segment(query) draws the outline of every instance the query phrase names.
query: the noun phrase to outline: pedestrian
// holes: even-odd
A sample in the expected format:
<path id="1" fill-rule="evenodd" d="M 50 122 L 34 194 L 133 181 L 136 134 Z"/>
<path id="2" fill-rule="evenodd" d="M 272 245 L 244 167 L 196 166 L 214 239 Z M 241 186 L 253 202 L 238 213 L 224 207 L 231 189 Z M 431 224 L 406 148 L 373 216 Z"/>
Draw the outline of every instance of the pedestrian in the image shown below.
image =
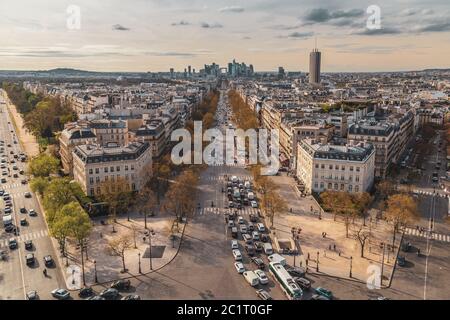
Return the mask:
<path id="1" fill-rule="evenodd" d="M 329 249 L 331 252 L 331 245 L 329 245 Z"/>
<path id="2" fill-rule="evenodd" d="M 339 250 L 339 258 L 341 256 L 341 252 Z"/>
<path id="3" fill-rule="evenodd" d="M 336 251 L 336 246 L 337 245 L 333 244 L 333 250 Z"/>
<path id="4" fill-rule="evenodd" d="M 103 235 L 100 231 L 100 238 L 104 237 L 103 236 Z"/>

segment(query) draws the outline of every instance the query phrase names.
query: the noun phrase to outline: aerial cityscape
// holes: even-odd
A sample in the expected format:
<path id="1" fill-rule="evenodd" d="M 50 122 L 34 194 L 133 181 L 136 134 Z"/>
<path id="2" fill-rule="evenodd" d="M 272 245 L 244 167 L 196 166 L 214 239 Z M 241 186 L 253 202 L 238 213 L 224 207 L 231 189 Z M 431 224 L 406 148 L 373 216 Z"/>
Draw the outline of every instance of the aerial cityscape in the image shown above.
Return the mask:
<path id="1" fill-rule="evenodd" d="M 127 2 L 45 1 L 24 1 L 0 4 L 0 214 L 3 223 L 0 233 L 0 300 L 164 300 L 189 301 L 177 314 L 208 316 L 218 310 L 188 308 L 195 300 L 255 300 L 255 305 L 271 300 L 339 300 L 450 300 L 450 259 L 450 4 L 444 1 L 380 1 L 376 4 L 354 1 L 230 1 L 132 0 Z"/>

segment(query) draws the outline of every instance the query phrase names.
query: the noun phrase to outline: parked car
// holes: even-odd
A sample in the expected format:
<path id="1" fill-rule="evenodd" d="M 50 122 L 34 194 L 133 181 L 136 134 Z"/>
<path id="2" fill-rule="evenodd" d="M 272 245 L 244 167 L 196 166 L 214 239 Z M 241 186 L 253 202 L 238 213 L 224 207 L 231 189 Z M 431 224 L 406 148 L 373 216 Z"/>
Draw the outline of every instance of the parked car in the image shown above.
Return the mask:
<path id="1" fill-rule="evenodd" d="M 129 290 L 131 285 L 131 284 L 130 280 L 118 280 L 114 282 L 110 285 L 110 288 L 113 288 L 119 290 Z"/>
<path id="2" fill-rule="evenodd" d="M 246 271 L 244 266 L 243 263 L 239 262 L 235 262 L 234 265 L 238 273 L 242 274 L 242 273 Z"/>
<path id="3" fill-rule="evenodd" d="M 235 249 L 232 250 L 232 251 L 235 261 L 241 261 L 242 259 L 242 255 L 240 251 L 241 250 Z"/>
<path id="4" fill-rule="evenodd" d="M 253 241 L 251 236 L 247 234 L 243 234 L 242 236 L 245 243 L 248 244 L 252 244 L 253 242 Z"/>
<path id="5" fill-rule="evenodd" d="M 119 291 L 117 289 L 113 288 L 108 288 L 104 290 L 98 295 L 105 299 L 116 299 L 119 295 Z"/>
<path id="6" fill-rule="evenodd" d="M 65 289 L 59 288 L 61 289 L 55 289 L 52 291 L 51 292 L 52 296 L 60 300 L 66 300 L 70 298 L 70 292 Z"/>
<path id="7" fill-rule="evenodd" d="M 318 294 L 314 294 L 313 296 L 312 294 L 311 300 L 330 300 L 330 299 L 324 296 Z"/>
<path id="8" fill-rule="evenodd" d="M 401 267 L 404 267 L 406 264 L 406 258 L 403 256 L 398 256 L 397 261 L 397 265 Z"/>
<path id="9" fill-rule="evenodd" d="M 309 290 L 311 287 L 311 283 L 308 279 L 301 277 L 295 277 L 294 280 L 303 290 Z"/>
<path id="10" fill-rule="evenodd" d="M 32 290 L 32 291 L 27 292 L 26 297 L 27 300 L 39 300 L 39 298 L 38 294 L 36 290 Z"/>
<path id="11" fill-rule="evenodd" d="M 27 250 L 31 250 L 33 249 L 33 245 L 32 240 L 26 240 L 24 243 L 25 249 Z"/>
<path id="12" fill-rule="evenodd" d="M 333 296 L 331 291 L 326 289 L 322 287 L 317 287 L 315 290 L 315 292 L 319 295 L 327 298 L 328 299 L 332 299 Z"/>
<path id="13" fill-rule="evenodd" d="M 19 213 L 27 213 L 27 211 L 25 207 L 21 207 L 19 211 L 21 212 Z"/>
<path id="14" fill-rule="evenodd" d="M 255 243 L 254 241 L 254 246 L 256 251 L 258 252 L 262 252 L 264 249 L 264 248 L 261 242 L 256 241 Z"/>
<path id="15" fill-rule="evenodd" d="M 253 257 L 252 259 L 251 257 L 251 261 L 259 268 L 257 269 L 265 269 L 265 265 L 262 259 L 257 257 Z"/>
<path id="16" fill-rule="evenodd" d="M 257 291 L 256 289 L 256 293 L 258 297 L 262 300 L 273 300 L 273 298 L 271 296 L 266 290 L 262 289 L 258 289 Z"/>
<path id="17" fill-rule="evenodd" d="M 253 256 L 255 253 L 255 249 L 253 245 L 247 244 L 246 246 L 245 244 L 245 249 L 247 253 L 249 256 Z"/>
<path id="18" fill-rule="evenodd" d="M 263 285 L 268 283 L 269 281 L 269 280 L 265 272 L 261 270 L 256 270 L 254 271 L 257 276 L 260 283 L 261 284 Z"/>
<path id="19" fill-rule="evenodd" d="M 44 256 L 43 260 L 46 267 L 52 267 L 54 265 L 54 261 L 51 255 L 48 255 Z"/>
<path id="20" fill-rule="evenodd" d="M 231 248 L 234 249 L 239 249 L 238 241 L 236 240 L 231 240 Z"/>
<path id="21" fill-rule="evenodd" d="M 240 230 L 241 234 L 243 234 L 247 233 L 247 226 L 243 224 L 240 225 Z"/>
<path id="22" fill-rule="evenodd" d="M 294 277 L 304 277 L 306 270 L 304 268 L 300 267 L 288 267 L 286 269 L 289 274 Z"/>
<path id="23" fill-rule="evenodd" d="M 78 294 L 79 297 L 84 298 L 90 297 L 95 294 L 94 293 L 93 289 L 90 287 L 83 287 L 85 288 L 81 288 Z"/>

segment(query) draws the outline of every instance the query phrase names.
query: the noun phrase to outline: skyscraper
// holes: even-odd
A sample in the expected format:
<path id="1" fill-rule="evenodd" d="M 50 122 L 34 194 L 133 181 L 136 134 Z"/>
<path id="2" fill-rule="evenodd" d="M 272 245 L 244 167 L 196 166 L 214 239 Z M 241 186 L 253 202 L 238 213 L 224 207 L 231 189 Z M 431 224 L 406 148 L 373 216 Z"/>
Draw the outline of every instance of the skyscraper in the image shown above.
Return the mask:
<path id="1" fill-rule="evenodd" d="M 316 47 L 310 54 L 309 78 L 309 83 L 312 84 L 319 84 L 320 82 L 320 77 L 321 57 L 321 51 L 320 53 Z"/>

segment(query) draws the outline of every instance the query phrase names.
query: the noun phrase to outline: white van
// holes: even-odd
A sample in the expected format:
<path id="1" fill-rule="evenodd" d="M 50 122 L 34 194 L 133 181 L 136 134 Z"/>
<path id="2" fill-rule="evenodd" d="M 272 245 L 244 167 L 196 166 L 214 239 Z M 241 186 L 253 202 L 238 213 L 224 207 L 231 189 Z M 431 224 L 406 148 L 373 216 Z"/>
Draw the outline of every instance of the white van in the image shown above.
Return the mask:
<path id="1" fill-rule="evenodd" d="M 265 227 L 263 223 L 257 223 L 257 228 L 259 232 L 265 232 Z"/>
<path id="2" fill-rule="evenodd" d="M 247 196 L 249 200 L 254 200 L 255 199 L 254 194 L 253 192 L 248 192 L 248 195 Z"/>
<path id="3" fill-rule="evenodd" d="M 247 282 L 253 287 L 257 286 L 259 284 L 259 280 L 257 276 L 254 271 L 247 271 L 242 273 Z"/>
<path id="4" fill-rule="evenodd" d="M 6 227 L 10 225 L 12 225 L 12 216 L 10 215 L 4 215 L 2 221 L 3 219 L 3 223 L 4 227 Z"/>
<path id="5" fill-rule="evenodd" d="M 273 248 L 271 244 L 269 243 L 264 243 L 264 250 L 265 254 L 270 255 L 274 254 L 273 253 Z"/>
<path id="6" fill-rule="evenodd" d="M 276 253 L 269 256 L 268 257 L 269 262 L 279 263 L 283 266 L 287 265 L 286 264 L 286 259 L 280 255 Z"/>
<path id="7" fill-rule="evenodd" d="M 235 261 L 241 261 L 242 259 L 242 255 L 240 251 L 241 250 L 235 249 L 232 250 L 232 251 Z"/>

